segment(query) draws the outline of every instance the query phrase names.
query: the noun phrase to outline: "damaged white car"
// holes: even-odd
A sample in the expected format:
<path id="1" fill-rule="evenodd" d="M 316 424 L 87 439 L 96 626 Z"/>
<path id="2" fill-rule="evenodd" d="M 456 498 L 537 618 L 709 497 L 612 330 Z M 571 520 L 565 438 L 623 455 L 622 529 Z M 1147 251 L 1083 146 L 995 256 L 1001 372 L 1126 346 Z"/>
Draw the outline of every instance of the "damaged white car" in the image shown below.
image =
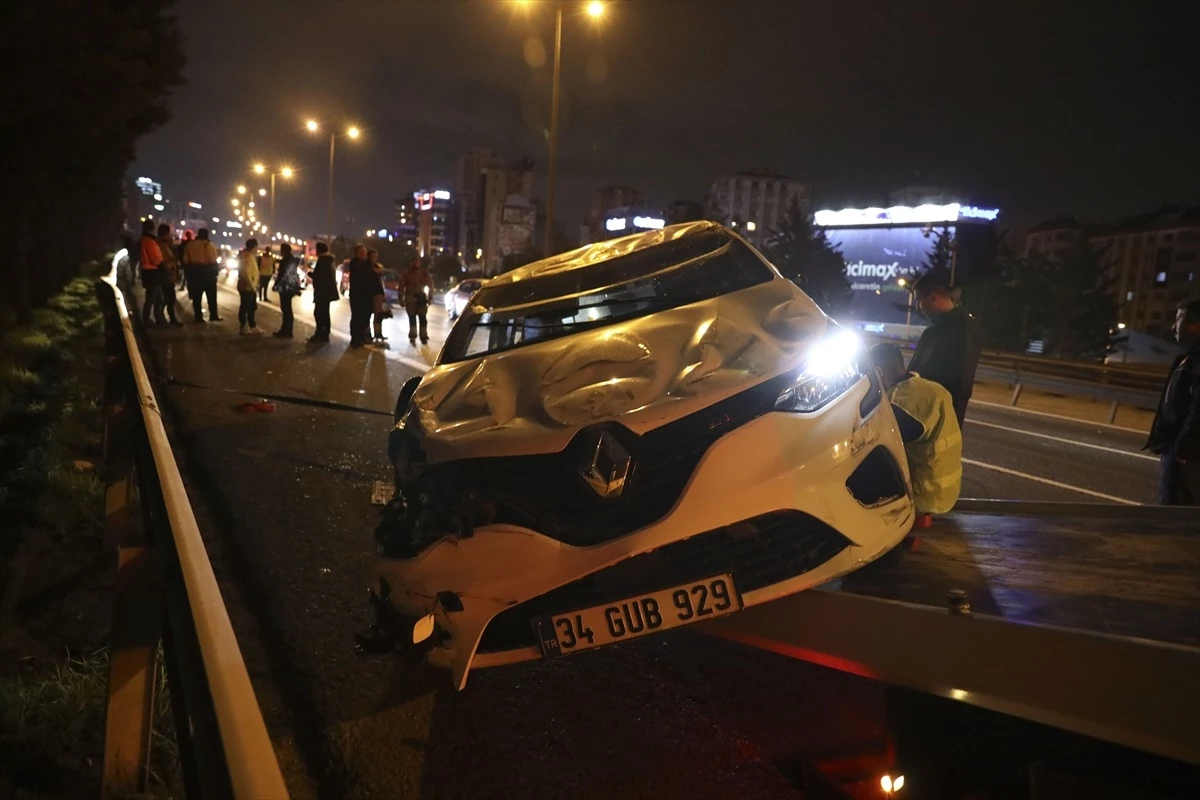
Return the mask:
<path id="1" fill-rule="evenodd" d="M 433 369 L 401 391 L 388 450 L 396 472 L 396 490 L 376 533 L 379 554 L 371 567 L 376 639 L 404 648 L 418 641 L 431 662 L 452 669 L 454 685 L 462 689 L 469 669 L 569 654 L 724 615 L 823 583 L 879 557 L 907 535 L 914 518 L 903 446 L 890 408 L 853 334 L 839 327 L 738 235 L 718 224 L 703 222 L 675 226 L 589 246 L 526 266 L 488 281 L 461 313 Z"/>

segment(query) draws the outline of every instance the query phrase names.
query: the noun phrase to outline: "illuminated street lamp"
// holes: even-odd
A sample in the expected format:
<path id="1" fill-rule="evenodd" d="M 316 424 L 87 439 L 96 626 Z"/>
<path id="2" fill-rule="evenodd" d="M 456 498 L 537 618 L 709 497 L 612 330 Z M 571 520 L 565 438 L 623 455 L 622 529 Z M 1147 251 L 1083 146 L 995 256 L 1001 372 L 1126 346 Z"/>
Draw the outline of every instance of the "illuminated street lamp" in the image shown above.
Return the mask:
<path id="1" fill-rule="evenodd" d="M 560 73 L 563 11 L 561 3 L 555 3 L 555 43 L 552 94 L 551 123 L 549 147 L 546 211 L 546 223 L 543 252 L 547 256 L 551 255 L 551 247 L 554 215 L 555 173 L 557 154 Z M 585 6 L 586 14 L 594 20 L 604 16 L 605 4 L 599 0 L 593 0 Z M 529 0 L 517 0 L 518 5 L 527 6 Z"/>
<path id="2" fill-rule="evenodd" d="M 271 225 L 275 225 L 275 204 L 276 176 L 282 177 L 286 180 L 290 180 L 294 175 L 294 170 L 288 165 L 282 165 L 277 168 L 268 166 L 260 162 L 253 165 L 252 170 L 259 175 L 270 173 L 270 203 L 269 220 Z M 267 190 L 260 188 L 258 192 L 260 197 L 267 195 Z M 252 201 L 250 207 L 255 206 Z"/>
<path id="3" fill-rule="evenodd" d="M 240 194 L 245 194 L 246 192 L 246 187 L 243 185 L 238 185 L 236 188 L 237 193 Z"/>
<path id="4" fill-rule="evenodd" d="M 240 204 L 239 200 L 235 197 L 236 198 L 231 198 L 231 203 L 234 207 L 238 207 Z"/>
<path id="5" fill-rule="evenodd" d="M 327 207 L 327 234 L 331 239 L 333 235 L 334 203 L 334 182 L 335 142 L 338 135 L 331 127 L 330 131 L 328 192 Z M 343 136 L 356 141 L 361 135 L 361 129 L 355 125 L 348 125 Z M 321 127 L 316 119 L 308 119 L 305 124 L 306 129 L 312 133 L 318 133 Z"/>
<path id="6" fill-rule="evenodd" d="M 902 277 L 897 280 L 898 285 L 902 288 L 907 288 L 908 292 L 908 300 L 906 312 L 906 326 L 911 324 L 911 316 L 914 299 L 914 288 L 912 284 L 908 279 Z"/>

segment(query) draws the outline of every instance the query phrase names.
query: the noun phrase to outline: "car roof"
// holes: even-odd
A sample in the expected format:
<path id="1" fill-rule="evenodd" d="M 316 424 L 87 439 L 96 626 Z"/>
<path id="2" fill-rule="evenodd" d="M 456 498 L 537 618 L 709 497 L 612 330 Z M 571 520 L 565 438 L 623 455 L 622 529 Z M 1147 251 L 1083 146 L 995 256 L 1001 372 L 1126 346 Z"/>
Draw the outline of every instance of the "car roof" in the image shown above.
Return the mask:
<path id="1" fill-rule="evenodd" d="M 675 225 L 589 245 L 535 262 L 492 278 L 488 282 L 489 287 L 580 269 L 599 262 L 605 261 L 669 242 L 701 234 L 724 230 L 724 226 L 709 220 Z"/>

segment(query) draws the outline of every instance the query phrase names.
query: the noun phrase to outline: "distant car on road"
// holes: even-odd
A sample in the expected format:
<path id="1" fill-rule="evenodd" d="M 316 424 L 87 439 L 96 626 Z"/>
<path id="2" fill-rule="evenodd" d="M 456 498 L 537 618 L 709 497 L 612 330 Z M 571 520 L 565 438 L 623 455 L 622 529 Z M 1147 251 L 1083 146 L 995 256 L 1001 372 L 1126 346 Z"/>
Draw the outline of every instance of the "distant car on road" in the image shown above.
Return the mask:
<path id="1" fill-rule="evenodd" d="M 468 279 L 461 282 L 456 286 L 446 292 L 444 296 L 444 301 L 450 320 L 456 320 L 461 314 L 471 298 L 483 285 L 483 281 L 479 279 Z"/>
<path id="2" fill-rule="evenodd" d="M 487 280 L 463 308 L 432 368 L 400 390 L 388 444 L 397 489 L 377 529 L 371 593 L 383 644 L 421 648 L 463 688 L 469 669 L 571 654 L 739 611 L 824 583 L 878 558 L 902 540 L 915 522 L 906 459 L 894 415 L 855 332 L 840 327 L 735 232 L 712 222 L 697 222 L 606 241 Z"/>
<path id="3" fill-rule="evenodd" d="M 400 276 L 395 270 L 384 268 L 381 274 L 381 280 L 384 290 L 385 302 L 394 306 L 398 306 L 402 304 L 402 299 L 400 295 Z"/>

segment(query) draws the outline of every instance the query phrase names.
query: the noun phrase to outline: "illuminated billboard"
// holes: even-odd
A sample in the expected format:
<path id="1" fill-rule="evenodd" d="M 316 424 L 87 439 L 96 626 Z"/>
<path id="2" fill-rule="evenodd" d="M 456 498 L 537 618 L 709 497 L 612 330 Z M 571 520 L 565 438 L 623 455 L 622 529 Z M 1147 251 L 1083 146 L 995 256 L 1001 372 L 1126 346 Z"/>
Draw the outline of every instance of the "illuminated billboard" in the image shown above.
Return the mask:
<path id="1" fill-rule="evenodd" d="M 829 241 L 841 251 L 846 264 L 846 275 L 853 293 L 853 302 L 848 318 L 876 322 L 905 323 L 909 291 L 898 283 L 901 278 L 909 279 L 919 271 L 933 245 L 935 233 L 925 237 L 923 227 L 857 227 L 825 229 Z M 954 234 L 954 226 L 948 226 L 948 232 Z"/>

